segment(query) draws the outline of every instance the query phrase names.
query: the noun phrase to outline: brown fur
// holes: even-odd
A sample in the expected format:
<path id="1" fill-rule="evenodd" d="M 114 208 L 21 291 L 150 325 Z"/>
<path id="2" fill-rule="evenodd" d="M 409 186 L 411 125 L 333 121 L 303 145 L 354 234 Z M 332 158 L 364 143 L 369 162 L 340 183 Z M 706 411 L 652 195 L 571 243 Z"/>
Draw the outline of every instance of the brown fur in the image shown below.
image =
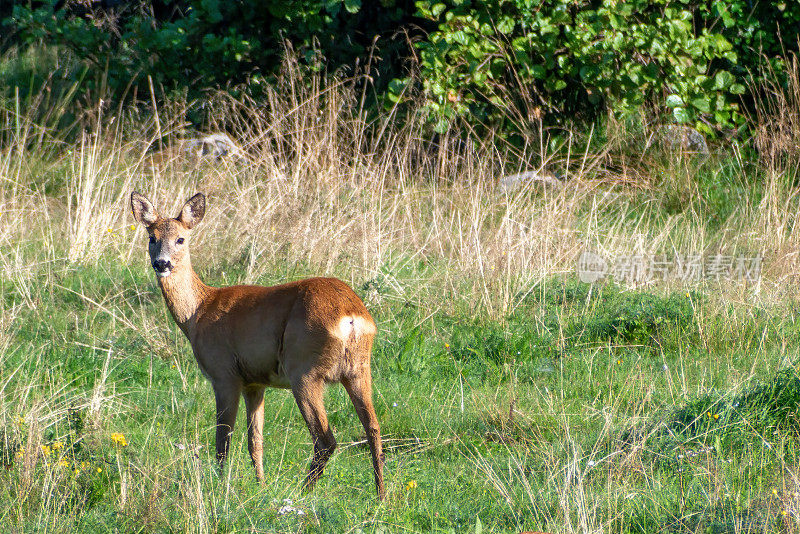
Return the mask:
<path id="1" fill-rule="evenodd" d="M 175 219 L 160 218 L 148 199 L 134 191 L 131 196 L 131 206 L 135 219 L 146 226 L 150 237 L 150 254 L 166 304 L 175 321 L 190 341 L 198 366 L 214 387 L 217 410 L 216 452 L 219 463 L 225 463 L 240 397 L 244 395 L 248 421 L 248 445 L 258 480 L 263 480 L 262 452 L 263 396 L 266 387 L 290 388 L 309 429 L 314 446 L 314 454 L 304 486 L 309 489 L 314 486 L 336 446 L 323 403 L 323 390 L 326 383 L 341 382 L 347 390 L 366 433 L 370 447 L 378 497 L 385 498 L 382 469 L 383 457 L 379 425 L 372 402 L 370 355 L 376 328 L 373 320 L 360 298 L 342 281 L 332 278 L 313 278 L 270 287 L 247 285 L 216 288 L 205 285 L 192 268 L 188 247 L 191 230 L 204 217 L 205 199 L 200 193 L 189 200 Z"/>

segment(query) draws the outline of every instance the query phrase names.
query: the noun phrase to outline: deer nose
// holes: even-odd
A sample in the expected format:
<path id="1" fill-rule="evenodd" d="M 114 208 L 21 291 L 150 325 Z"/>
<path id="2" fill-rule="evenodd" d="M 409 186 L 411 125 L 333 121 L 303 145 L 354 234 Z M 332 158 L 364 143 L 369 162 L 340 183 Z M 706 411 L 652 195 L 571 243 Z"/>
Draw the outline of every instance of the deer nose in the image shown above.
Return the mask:
<path id="1" fill-rule="evenodd" d="M 153 261 L 152 266 L 156 272 L 164 272 L 172 269 L 172 265 L 170 261 L 161 259 Z"/>

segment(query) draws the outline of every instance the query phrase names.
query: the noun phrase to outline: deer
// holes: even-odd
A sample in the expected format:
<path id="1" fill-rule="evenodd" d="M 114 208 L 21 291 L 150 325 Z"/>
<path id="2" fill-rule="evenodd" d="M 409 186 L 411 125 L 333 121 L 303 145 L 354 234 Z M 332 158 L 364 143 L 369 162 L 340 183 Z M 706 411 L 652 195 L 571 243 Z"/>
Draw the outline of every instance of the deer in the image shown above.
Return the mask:
<path id="1" fill-rule="evenodd" d="M 290 389 L 311 436 L 313 456 L 302 487 L 305 492 L 312 490 L 337 446 L 323 402 L 323 391 L 328 384 L 341 383 L 347 392 L 365 432 L 371 455 L 377 494 L 380 501 L 386 497 L 383 476 L 384 457 L 379 424 L 372 399 L 371 352 L 377 326 L 363 302 L 345 282 L 335 278 L 310 278 L 273 286 L 243 285 L 212 287 L 204 284 L 192 267 L 189 249 L 192 231 L 204 218 L 207 198 L 201 193 L 195 194 L 184 205 L 176 218 L 163 218 L 144 195 L 133 190 L 129 201 L 134 219 L 145 228 L 149 237 L 149 257 L 166 305 L 176 324 L 189 341 L 200 371 L 211 382 L 216 404 L 216 461 L 223 468 L 229 451 L 240 398 L 244 397 L 247 419 L 248 449 L 259 484 L 264 482 L 263 457 L 264 394 L 267 387 Z"/>

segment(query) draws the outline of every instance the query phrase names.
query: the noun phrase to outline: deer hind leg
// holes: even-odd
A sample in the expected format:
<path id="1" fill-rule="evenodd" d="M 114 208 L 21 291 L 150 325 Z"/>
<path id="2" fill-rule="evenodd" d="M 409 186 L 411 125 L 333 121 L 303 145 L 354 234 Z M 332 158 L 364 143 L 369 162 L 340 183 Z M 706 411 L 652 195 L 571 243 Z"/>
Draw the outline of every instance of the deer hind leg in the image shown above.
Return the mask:
<path id="1" fill-rule="evenodd" d="M 301 380 L 292 389 L 295 399 L 310 432 L 314 448 L 313 457 L 303 485 L 305 490 L 311 490 L 321 475 L 326 464 L 332 455 L 337 445 L 336 440 L 329 426 L 327 416 L 323 402 L 323 394 L 324 384 L 322 379 L 311 379 L 307 377 Z"/>
<path id="2" fill-rule="evenodd" d="M 263 451 L 263 432 L 264 410 L 264 396 L 265 386 L 251 386 L 245 388 L 243 392 L 247 414 L 248 434 L 248 448 L 252 462 L 256 472 L 256 477 L 259 482 L 263 482 L 264 476 L 262 457 Z"/>
<path id="3" fill-rule="evenodd" d="M 224 464 L 230 448 L 231 436 L 234 426 L 238 409 L 239 399 L 241 392 L 241 386 L 232 384 L 221 384 L 214 386 L 215 399 L 216 403 L 216 417 L 217 421 L 216 430 L 216 457 L 220 467 Z"/>
<path id="4" fill-rule="evenodd" d="M 365 430 L 372 457 L 376 489 L 379 499 L 383 500 L 386 496 L 383 477 L 383 466 L 385 459 L 382 449 L 382 444 L 379 425 L 372 401 L 372 393 L 371 374 L 367 366 L 359 376 L 343 378 L 342 382 L 354 405 L 358 416 Z"/>

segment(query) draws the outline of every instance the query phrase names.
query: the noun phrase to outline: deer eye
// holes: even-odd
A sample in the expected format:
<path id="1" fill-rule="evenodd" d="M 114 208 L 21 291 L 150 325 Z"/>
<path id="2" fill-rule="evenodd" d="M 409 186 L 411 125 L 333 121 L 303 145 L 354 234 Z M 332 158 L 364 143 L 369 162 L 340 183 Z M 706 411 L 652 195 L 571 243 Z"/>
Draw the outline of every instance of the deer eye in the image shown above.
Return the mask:
<path id="1" fill-rule="evenodd" d="M 184 243 L 184 238 L 180 237 L 182 238 L 178 238 L 176 241 L 177 244 L 180 245 Z"/>
<path id="2" fill-rule="evenodd" d="M 151 235 L 149 238 L 149 243 L 151 244 L 155 244 L 156 240 L 154 236 Z"/>

